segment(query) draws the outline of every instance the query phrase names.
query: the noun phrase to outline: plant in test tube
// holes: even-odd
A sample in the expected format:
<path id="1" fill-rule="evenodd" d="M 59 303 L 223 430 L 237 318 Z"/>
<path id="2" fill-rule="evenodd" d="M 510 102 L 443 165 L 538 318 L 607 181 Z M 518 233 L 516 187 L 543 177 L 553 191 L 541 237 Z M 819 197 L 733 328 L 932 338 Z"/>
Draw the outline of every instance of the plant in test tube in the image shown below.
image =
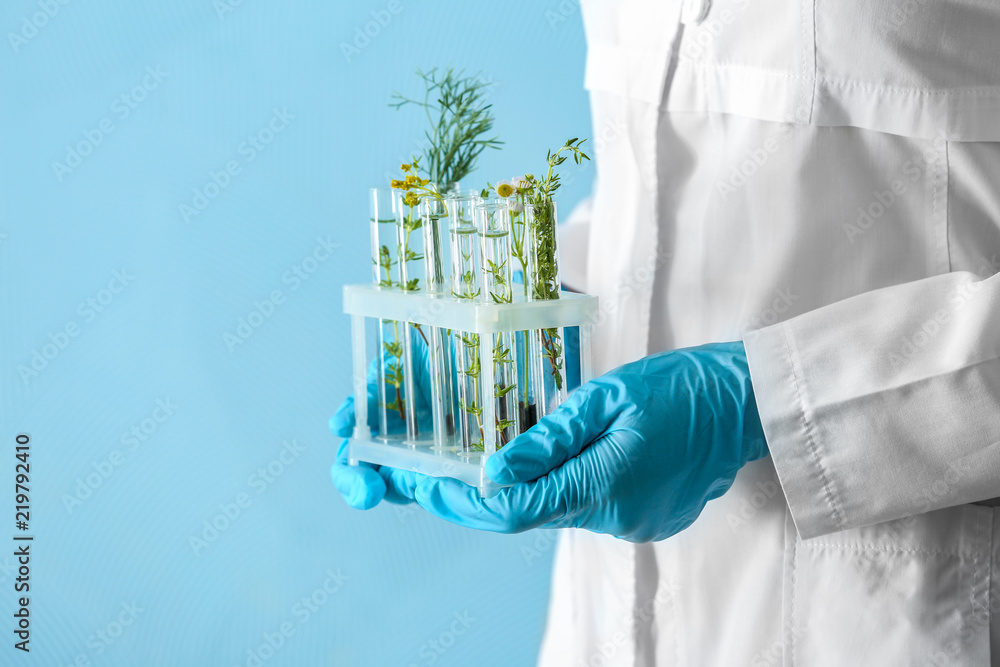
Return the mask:
<path id="1" fill-rule="evenodd" d="M 414 238 L 414 233 L 420 231 L 423 225 L 423 217 L 419 210 L 421 202 L 430 199 L 440 200 L 442 198 L 430 180 L 419 176 L 419 157 L 413 157 L 411 163 L 400 165 L 405 178 L 391 181 L 390 185 L 394 189 L 402 192 L 401 204 L 405 207 L 399 221 L 401 228 L 398 237 L 397 255 L 399 259 L 399 285 L 405 291 L 420 291 L 420 278 L 411 275 L 412 267 L 423 264 L 424 254 L 413 248 L 414 240 L 423 236 L 418 233 Z M 413 323 L 413 328 L 419 333 L 425 344 L 429 344 L 427 338 L 420 325 Z"/>
<path id="2" fill-rule="evenodd" d="M 484 451 L 482 415 L 481 357 L 480 352 L 481 334 L 465 332 L 455 332 L 459 350 L 459 379 L 458 386 L 461 428 L 463 447 L 466 451 Z M 481 296 L 480 277 L 478 271 L 478 254 L 476 244 L 476 228 L 471 220 L 464 221 L 458 211 L 459 221 L 453 230 L 453 296 L 464 301 L 478 301 Z"/>
<path id="3" fill-rule="evenodd" d="M 509 233 L 510 226 L 508 202 L 502 200 L 493 202 L 485 201 L 479 204 L 476 211 L 485 286 L 491 301 L 496 304 L 512 304 Z M 490 399 L 494 401 L 495 424 L 497 436 L 496 447 L 501 447 L 517 434 L 517 406 L 515 402 L 516 377 L 515 360 L 512 350 L 515 337 L 513 332 L 491 333 L 494 382 Z"/>
<path id="4" fill-rule="evenodd" d="M 430 181 L 441 184 L 459 182 L 475 169 L 479 156 L 486 148 L 499 149 L 502 144 L 496 137 L 485 138 L 492 130 L 494 122 L 491 105 L 487 103 L 492 84 L 479 74 L 467 75 L 462 71 L 449 68 L 440 71 L 435 68 L 425 72 L 417 69 L 417 74 L 424 82 L 425 92 L 422 100 L 409 98 L 397 92 L 393 94 L 394 102 L 390 105 L 398 109 L 406 105 L 415 105 L 425 110 L 430 127 L 425 133 L 428 145 L 425 151 L 427 163 L 423 169 Z"/>
<path id="5" fill-rule="evenodd" d="M 547 168 L 546 175 L 540 180 L 529 174 L 525 176 L 529 189 L 527 203 L 530 207 L 530 218 L 529 229 L 533 263 L 532 282 L 530 286 L 531 297 L 536 300 L 558 299 L 560 287 L 556 254 L 556 216 L 553 196 L 560 186 L 560 175 L 554 170 L 571 155 L 577 165 L 590 158 L 580 149 L 585 140 L 572 138 L 554 152 L 549 151 L 546 158 Z M 563 384 L 562 344 L 558 329 L 544 329 L 541 333 L 542 354 L 547 358 L 556 388 L 561 391 Z"/>
<path id="6" fill-rule="evenodd" d="M 385 436 L 396 429 L 389 421 L 389 413 L 398 412 L 401 420 L 405 420 L 404 378 L 403 361 L 405 355 L 403 343 L 400 337 L 400 325 L 397 321 L 380 319 L 378 333 L 380 356 L 378 363 L 380 380 L 379 387 L 379 425 L 380 435 Z M 399 261 L 394 252 L 397 247 L 397 220 L 394 191 L 387 188 L 372 188 L 370 192 L 373 282 L 381 288 L 392 289 L 398 285 L 394 277 Z"/>

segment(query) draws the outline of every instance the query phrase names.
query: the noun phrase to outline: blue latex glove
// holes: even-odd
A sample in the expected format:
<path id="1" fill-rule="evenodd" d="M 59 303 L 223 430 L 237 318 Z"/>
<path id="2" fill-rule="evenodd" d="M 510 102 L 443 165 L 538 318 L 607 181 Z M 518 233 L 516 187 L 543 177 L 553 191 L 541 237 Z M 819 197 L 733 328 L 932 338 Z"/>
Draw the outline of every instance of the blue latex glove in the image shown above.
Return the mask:
<path id="1" fill-rule="evenodd" d="M 728 490 L 741 466 L 768 453 L 753 394 L 743 343 L 711 344 L 653 355 L 621 367 L 578 388 L 558 409 L 492 456 L 486 463 L 486 474 L 500 484 L 516 484 L 490 499 L 481 499 L 477 490 L 453 479 L 424 477 L 416 481 L 415 500 L 429 512 L 459 525 L 498 532 L 518 532 L 534 528 L 579 527 L 637 542 L 665 539 L 691 525 L 708 502 Z"/>
<path id="2" fill-rule="evenodd" d="M 347 451 L 347 438 L 352 437 L 355 424 L 355 398 L 352 394 L 340 406 L 329 422 L 330 430 L 337 436 L 345 439 L 341 442 L 336 460 L 330 470 L 333 483 L 349 505 L 357 509 L 371 509 L 384 499 L 390 502 L 401 504 L 412 502 L 414 490 L 418 479 L 422 476 L 415 473 L 362 462 L 359 466 L 349 466 Z M 429 375 L 427 371 L 428 349 L 421 336 L 411 330 L 411 338 L 418 391 L 416 396 L 420 428 L 426 430 L 431 428 Z M 369 367 L 366 378 L 367 388 L 367 422 L 373 435 L 378 432 L 379 426 L 378 366 L 375 359 Z M 390 417 L 389 433 L 406 433 L 405 421 L 394 412 Z"/>

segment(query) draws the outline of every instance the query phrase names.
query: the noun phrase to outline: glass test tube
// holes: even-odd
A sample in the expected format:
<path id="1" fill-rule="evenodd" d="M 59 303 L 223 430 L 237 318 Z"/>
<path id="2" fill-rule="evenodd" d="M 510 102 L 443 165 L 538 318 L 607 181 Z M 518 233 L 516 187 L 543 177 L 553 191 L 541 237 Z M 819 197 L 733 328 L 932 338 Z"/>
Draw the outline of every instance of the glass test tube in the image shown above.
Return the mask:
<path id="1" fill-rule="evenodd" d="M 379 435 L 383 437 L 404 432 L 406 423 L 403 366 L 406 325 L 398 321 L 379 319 L 377 335 L 378 358 L 376 363 L 379 403 L 378 417 Z M 399 262 L 397 252 L 398 240 L 395 192 L 388 188 L 370 188 L 370 221 L 372 253 L 373 283 L 385 289 L 398 288 Z"/>
<path id="2" fill-rule="evenodd" d="M 399 260 L 399 285 L 403 291 L 416 292 L 424 289 L 425 275 L 423 223 L 420 203 L 412 192 L 396 191 L 397 253 Z M 404 395 L 411 397 L 405 406 L 406 436 L 408 443 L 414 445 L 421 437 L 421 415 L 417 398 L 420 387 L 419 378 L 424 371 L 417 366 L 430 344 L 425 328 L 420 324 L 408 322 L 403 337 L 403 373 Z"/>
<path id="3" fill-rule="evenodd" d="M 434 438 L 434 446 L 440 450 L 454 446 L 456 431 L 454 387 L 455 363 L 450 330 L 437 327 L 429 327 L 430 349 L 429 360 L 430 382 Z M 449 210 L 451 203 L 448 199 L 432 199 L 426 199 L 423 205 L 423 225 L 426 283 L 428 293 L 440 296 L 450 295 L 451 290 L 451 256 L 452 244 L 449 231 Z"/>
<path id="4" fill-rule="evenodd" d="M 485 301 L 497 304 L 509 304 L 513 301 L 511 271 L 510 223 L 508 202 L 504 200 L 480 201 L 475 208 L 475 220 L 480 243 L 481 273 L 483 296 Z M 495 425 L 494 434 L 494 450 L 500 448 L 518 434 L 517 379 L 514 332 L 501 332 L 484 335 L 485 343 L 491 345 L 491 354 L 484 355 L 484 363 L 492 360 L 492 384 L 483 384 L 483 402 L 492 401 L 492 417 Z"/>
<path id="5" fill-rule="evenodd" d="M 480 336 L 474 333 L 455 331 L 454 336 L 457 360 L 457 384 L 459 403 L 459 427 L 463 452 L 485 451 L 483 435 L 480 347 Z M 478 241 L 473 218 L 475 198 L 459 198 L 453 200 L 454 210 L 451 217 L 452 259 L 452 295 L 460 300 L 473 301 L 481 300 L 482 292 L 480 282 Z"/>
<path id="6" fill-rule="evenodd" d="M 521 194 L 508 199 L 508 210 L 510 222 L 510 249 L 513 299 L 517 301 L 528 301 L 531 272 L 530 265 L 530 246 L 528 234 L 528 217 L 526 195 Z M 514 333 L 517 387 L 518 432 L 524 432 L 536 423 L 538 418 L 535 391 L 536 382 L 532 381 L 532 357 L 529 351 L 532 332 L 526 331 L 519 331 Z"/>
<path id="7" fill-rule="evenodd" d="M 528 288 L 529 300 L 538 301 L 559 299 L 560 286 L 557 245 L 557 210 L 554 201 L 543 204 L 526 206 L 529 265 Z M 529 336 L 528 351 L 531 362 L 529 369 L 529 379 L 532 383 L 538 418 L 550 413 L 566 398 L 565 357 L 562 328 L 550 328 L 531 331 Z"/>

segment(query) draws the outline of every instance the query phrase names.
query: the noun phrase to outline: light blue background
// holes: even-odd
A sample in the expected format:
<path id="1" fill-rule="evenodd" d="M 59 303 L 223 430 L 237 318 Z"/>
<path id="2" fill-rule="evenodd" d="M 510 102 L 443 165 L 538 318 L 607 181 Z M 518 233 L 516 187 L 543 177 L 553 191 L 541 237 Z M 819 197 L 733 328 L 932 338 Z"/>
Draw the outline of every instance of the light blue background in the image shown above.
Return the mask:
<path id="1" fill-rule="evenodd" d="M 498 84 L 492 97 L 505 150 L 485 155 L 475 184 L 542 169 L 545 152 L 570 137 L 590 135 L 589 112 L 582 82 L 585 47 L 576 5 L 561 3 L 567 20 L 551 25 L 560 3 L 523 0 L 494 3 L 398 1 L 401 9 L 349 63 L 340 47 L 389 3 L 244 0 L 222 14 L 210 0 L 145 1 L 7 0 L 0 7 L 0 436 L 1 545 L 13 544 L 14 435 L 24 431 L 32 436 L 32 639 L 30 656 L 13 650 L 13 548 L 0 547 L 0 665 L 239 665 L 287 620 L 296 631 L 263 665 L 412 665 L 525 665 L 532 664 L 542 635 L 553 546 L 548 534 L 485 535 L 384 506 L 364 513 L 349 509 L 333 489 L 327 472 L 337 447 L 326 422 L 350 387 L 348 319 L 340 313 L 342 284 L 369 280 L 366 192 L 414 148 L 426 121 L 419 112 L 386 107 L 391 90 L 422 91 L 413 69 L 451 64 L 482 72 Z M 274 289 L 285 299 L 246 341 L 231 351 L 222 339 Z M 241 171 L 188 223 L 178 211 L 232 159 Z M 52 165 L 104 121 L 114 127 L 78 167 L 58 177 Z M 251 503 L 197 555 L 189 542 L 242 492 Z M 295 116 L 251 162 L 240 144 L 267 126 L 276 107 Z M 298 288 L 285 273 L 311 255 L 320 236 L 340 245 Z M 322 588 L 329 569 L 348 578 L 305 622 L 297 602 Z M 291 439 L 305 450 L 268 483 L 255 484 L 250 476 L 276 459 Z M 563 212 L 586 193 L 592 173 L 568 165 Z M 166 74 L 125 117 L 120 99 L 142 83 L 148 67 Z M 9 41 L 46 4 L 59 10 L 23 44 Z M 96 638 L 99 630 L 116 635 L 120 609 L 133 602 L 143 610 L 109 645 Z M 475 619 L 442 655 L 427 642 L 447 639 L 456 613 Z M 65 501 L 87 477 L 101 484 L 77 505 Z M 122 435 L 144 422 L 151 434 L 132 449 Z M 117 270 L 134 277 L 120 293 L 103 292 Z M 159 398 L 178 406 L 162 424 L 151 421 Z M 34 376 L 18 372 L 47 350 L 53 358 Z M 102 312 L 91 311 L 86 299 L 103 299 Z M 61 339 L 68 324 L 79 335 Z"/>

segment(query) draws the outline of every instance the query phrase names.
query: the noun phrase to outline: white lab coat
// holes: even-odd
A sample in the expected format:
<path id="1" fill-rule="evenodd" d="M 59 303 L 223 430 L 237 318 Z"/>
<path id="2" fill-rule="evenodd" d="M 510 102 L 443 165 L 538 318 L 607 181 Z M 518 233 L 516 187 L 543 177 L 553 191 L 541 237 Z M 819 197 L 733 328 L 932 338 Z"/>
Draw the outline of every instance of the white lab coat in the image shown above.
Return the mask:
<path id="1" fill-rule="evenodd" d="M 563 231 L 562 260 L 568 282 L 601 298 L 596 357 L 599 373 L 658 350 L 743 338 L 771 456 L 745 467 L 725 496 L 711 502 L 691 528 L 660 543 L 637 545 L 582 530 L 564 531 L 557 550 L 549 617 L 540 663 L 543 667 L 619 665 L 741 666 L 1000 665 L 1000 512 L 984 502 L 1000 496 L 1000 275 L 1000 180 L 1000 82 L 1000 4 L 978 0 L 582 0 L 589 50 L 585 82 L 592 95 L 597 178 L 593 196 Z"/>

